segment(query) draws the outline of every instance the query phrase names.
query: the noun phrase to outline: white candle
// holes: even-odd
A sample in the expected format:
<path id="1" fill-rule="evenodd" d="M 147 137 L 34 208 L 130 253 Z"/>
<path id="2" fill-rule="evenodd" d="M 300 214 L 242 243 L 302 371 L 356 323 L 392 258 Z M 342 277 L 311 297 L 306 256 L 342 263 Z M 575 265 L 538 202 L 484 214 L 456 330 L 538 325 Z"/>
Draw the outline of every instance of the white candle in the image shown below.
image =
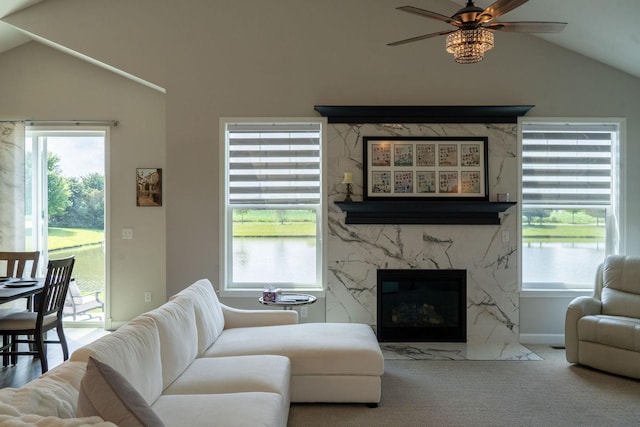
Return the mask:
<path id="1" fill-rule="evenodd" d="M 345 184 L 349 184 L 353 183 L 352 177 L 352 173 L 350 172 L 345 172 L 344 175 L 343 182 L 341 183 Z"/>

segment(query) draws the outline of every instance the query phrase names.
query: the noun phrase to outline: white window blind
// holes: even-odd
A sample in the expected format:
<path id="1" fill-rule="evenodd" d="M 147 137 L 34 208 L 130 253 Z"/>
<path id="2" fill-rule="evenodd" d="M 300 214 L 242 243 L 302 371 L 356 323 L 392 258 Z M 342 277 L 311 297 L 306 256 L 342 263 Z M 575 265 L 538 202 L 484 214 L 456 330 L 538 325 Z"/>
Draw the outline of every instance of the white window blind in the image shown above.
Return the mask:
<path id="1" fill-rule="evenodd" d="M 526 124 L 523 127 L 522 154 L 522 204 L 531 207 L 553 208 L 557 206 L 570 207 L 574 206 L 587 207 L 599 207 L 611 205 L 612 181 L 612 141 L 617 135 L 617 128 L 610 125 L 586 125 L 576 124 L 546 125 Z"/>
<path id="2" fill-rule="evenodd" d="M 317 123 L 266 124 L 239 123 L 227 125 L 228 161 L 228 205 L 257 205 L 264 204 L 275 205 L 308 204 L 320 204 L 320 186 L 321 160 L 320 153 L 321 125 Z"/>

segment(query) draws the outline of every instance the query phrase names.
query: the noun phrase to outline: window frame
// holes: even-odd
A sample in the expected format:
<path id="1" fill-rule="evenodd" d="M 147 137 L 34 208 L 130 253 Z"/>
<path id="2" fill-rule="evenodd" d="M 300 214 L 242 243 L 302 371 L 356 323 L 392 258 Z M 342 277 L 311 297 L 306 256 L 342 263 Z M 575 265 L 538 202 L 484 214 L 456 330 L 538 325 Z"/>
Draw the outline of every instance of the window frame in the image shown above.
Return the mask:
<path id="1" fill-rule="evenodd" d="M 563 124 L 580 126 L 599 125 L 609 125 L 617 127 L 618 142 L 616 147 L 612 147 L 612 163 L 611 167 L 612 187 L 612 200 L 610 205 L 614 211 L 613 215 L 616 219 L 617 229 L 611 229 L 614 225 L 607 221 L 605 254 L 620 253 L 625 253 L 626 249 L 625 231 L 627 227 L 626 220 L 626 174 L 626 119 L 606 117 L 602 118 L 579 118 L 519 117 L 517 126 L 518 144 L 518 170 L 518 188 L 519 202 L 517 206 L 518 218 L 518 250 L 519 254 L 518 271 L 519 291 L 525 296 L 529 293 L 540 296 L 544 293 L 559 297 L 575 294 L 584 294 L 593 290 L 591 288 L 583 287 L 574 288 L 562 287 L 526 286 L 523 275 L 524 257 L 522 232 L 524 203 L 523 202 L 523 145 L 524 127 L 528 124 L 557 126 Z M 611 241 L 614 233 L 617 237 L 617 242 Z"/>
<path id="2" fill-rule="evenodd" d="M 221 117 L 219 121 L 220 152 L 219 157 L 220 207 L 219 230 L 221 234 L 219 250 L 221 260 L 219 273 L 221 294 L 225 296 L 249 296 L 253 297 L 261 293 L 264 288 L 264 283 L 257 283 L 244 286 L 231 284 L 231 274 L 233 270 L 232 211 L 238 205 L 231 205 L 227 203 L 229 199 L 229 186 L 227 166 L 228 152 L 227 129 L 229 125 L 238 124 L 262 124 L 266 125 L 281 124 L 301 124 L 306 123 L 318 125 L 320 129 L 320 197 L 318 205 L 292 204 L 261 204 L 257 205 L 247 204 L 246 208 L 273 209 L 282 208 L 316 210 L 316 283 L 310 286 L 295 285 L 282 288 L 287 291 L 305 292 L 320 295 L 324 292 L 325 283 L 327 215 L 325 182 L 326 184 L 326 142 L 327 122 L 326 118 L 306 117 L 287 118 L 283 117 Z"/>

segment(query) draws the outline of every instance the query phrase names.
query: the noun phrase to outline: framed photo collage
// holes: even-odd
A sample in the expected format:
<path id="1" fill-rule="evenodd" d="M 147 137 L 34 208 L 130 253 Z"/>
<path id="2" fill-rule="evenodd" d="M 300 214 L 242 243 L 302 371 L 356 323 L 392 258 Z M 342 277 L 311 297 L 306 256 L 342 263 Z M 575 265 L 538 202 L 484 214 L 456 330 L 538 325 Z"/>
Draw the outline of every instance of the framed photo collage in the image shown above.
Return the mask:
<path id="1" fill-rule="evenodd" d="M 488 200 L 487 167 L 488 137 L 379 137 L 363 137 L 364 155 L 364 199 L 449 199 L 454 198 L 465 199 Z"/>

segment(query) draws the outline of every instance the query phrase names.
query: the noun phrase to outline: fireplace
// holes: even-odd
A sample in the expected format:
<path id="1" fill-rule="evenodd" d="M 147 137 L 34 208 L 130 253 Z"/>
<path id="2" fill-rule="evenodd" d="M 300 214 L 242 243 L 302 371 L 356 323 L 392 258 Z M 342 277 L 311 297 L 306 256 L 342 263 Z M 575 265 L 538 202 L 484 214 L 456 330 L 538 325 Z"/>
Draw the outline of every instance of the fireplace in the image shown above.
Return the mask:
<path id="1" fill-rule="evenodd" d="M 400 270 L 388 269 L 378 269 L 377 274 L 377 336 L 379 341 L 435 341 L 466 342 L 466 270 L 440 269 L 423 270 L 419 269 Z"/>

